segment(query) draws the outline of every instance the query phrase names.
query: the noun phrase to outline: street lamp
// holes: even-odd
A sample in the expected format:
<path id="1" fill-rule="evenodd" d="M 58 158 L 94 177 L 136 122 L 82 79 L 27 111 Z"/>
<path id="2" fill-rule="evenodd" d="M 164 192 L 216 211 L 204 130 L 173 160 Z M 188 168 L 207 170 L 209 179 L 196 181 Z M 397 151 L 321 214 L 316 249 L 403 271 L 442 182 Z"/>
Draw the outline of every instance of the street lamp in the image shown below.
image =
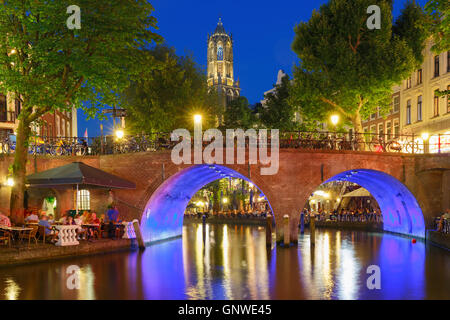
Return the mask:
<path id="1" fill-rule="evenodd" d="M 336 128 L 337 123 L 338 125 L 339 119 L 339 115 L 332 115 L 331 118 L 331 122 Z"/>
<path id="2" fill-rule="evenodd" d="M 427 132 L 423 132 L 421 135 L 423 141 L 424 149 L 424 153 L 429 153 L 429 143 L 428 145 L 429 133 Z"/>
<path id="3" fill-rule="evenodd" d="M 227 198 L 223 198 L 223 202 L 225 205 L 228 201 L 228 199 Z"/>
<path id="4" fill-rule="evenodd" d="M 423 132 L 421 135 L 421 136 L 423 140 L 423 141 L 427 141 L 429 138 L 429 133 L 427 132 Z"/>
<path id="5" fill-rule="evenodd" d="M 5 186 L 12 187 L 13 187 L 15 183 L 13 178 L 12 177 L 8 177 L 5 184 L 7 185 Z"/>
<path id="6" fill-rule="evenodd" d="M 194 123 L 196 124 L 200 124 L 202 121 L 202 116 L 198 114 L 194 115 Z"/>
<path id="7" fill-rule="evenodd" d="M 115 136 L 116 134 L 117 139 L 122 139 L 124 137 L 124 133 L 123 129 L 119 129 L 115 131 Z"/>

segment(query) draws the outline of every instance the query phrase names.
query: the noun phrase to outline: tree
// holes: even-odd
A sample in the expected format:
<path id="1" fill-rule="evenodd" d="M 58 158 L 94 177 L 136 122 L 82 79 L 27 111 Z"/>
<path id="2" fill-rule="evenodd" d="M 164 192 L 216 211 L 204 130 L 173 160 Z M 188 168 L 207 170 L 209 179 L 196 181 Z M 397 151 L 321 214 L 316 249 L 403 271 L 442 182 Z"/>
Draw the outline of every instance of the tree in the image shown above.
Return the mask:
<path id="1" fill-rule="evenodd" d="M 152 61 L 156 63 L 158 67 L 150 70 L 143 69 L 138 80 L 132 82 L 125 92 L 123 105 L 127 108 L 128 114 L 127 120 L 132 132 L 137 133 L 170 132 L 178 128 L 193 128 L 193 114 L 203 114 L 203 124 L 210 127 L 214 126 L 219 108 L 218 97 L 216 93 L 208 88 L 205 73 L 200 69 L 191 56 L 177 56 L 174 49 L 164 45 L 159 45 L 145 51 L 145 55 Z"/>
<path id="2" fill-rule="evenodd" d="M 423 60 L 422 52 L 426 35 L 415 20 L 423 16 L 422 9 L 412 2 L 407 3 L 394 28 L 392 21 L 392 1 L 386 0 L 330 0 L 329 4 L 322 5 L 319 11 L 314 11 L 309 21 L 298 25 L 295 29 L 296 35 L 292 47 L 300 59 L 299 65 L 295 68 L 293 89 L 291 90 L 293 102 L 301 106 L 303 114 L 313 120 L 324 121 L 333 113 L 338 113 L 345 122 L 352 125 L 356 132 L 362 132 L 361 119 L 366 118 L 379 107 L 381 115 L 390 109 L 392 87 L 408 77 Z M 370 30 L 366 25 L 368 17 L 367 8 L 372 5 L 377 5 L 380 9 L 381 29 Z"/>
<path id="3" fill-rule="evenodd" d="M 64 0 L 51 1 L 8 0 L 0 2 L 0 91 L 13 93 L 17 99 L 21 99 L 22 107 L 18 120 L 16 146 L 12 171 L 15 183 L 11 193 L 11 217 L 16 222 L 23 222 L 23 203 L 29 138 L 32 133 L 32 126 L 44 114 L 58 110 L 71 110 L 72 106 L 81 107 L 93 118 L 101 106 L 117 104 L 120 94 L 142 66 L 142 48 L 155 41 L 160 41 L 161 37 L 152 31 L 156 26 L 156 19 L 150 15 L 154 8 L 145 0 L 130 1 L 126 0 L 78 0 L 77 4 L 81 9 L 81 29 L 69 29 L 67 9 L 73 2 Z M 82 103 L 90 100 L 90 104 Z"/>
<path id="4" fill-rule="evenodd" d="M 450 2 L 446 0 L 430 0 L 425 6 L 425 12 L 428 14 L 428 18 L 424 24 L 425 28 L 430 30 L 430 31 L 433 36 L 435 43 L 432 48 L 433 51 L 438 54 L 442 52 L 450 50 Z"/>
<path id="5" fill-rule="evenodd" d="M 224 128 L 237 128 L 246 129 L 253 128 L 256 120 L 254 115 L 252 111 L 249 106 L 249 102 L 248 102 L 247 98 L 241 96 L 233 100 L 232 100 L 226 108 L 224 115 Z"/>
<path id="6" fill-rule="evenodd" d="M 290 90 L 291 84 L 288 74 L 282 78 L 281 84 L 277 85 L 274 85 L 275 90 L 265 95 L 266 103 L 259 111 L 261 124 L 267 128 L 280 129 L 278 130 L 287 131 L 294 130 L 299 125 L 294 120 L 295 112 L 299 110 L 290 103 Z"/>

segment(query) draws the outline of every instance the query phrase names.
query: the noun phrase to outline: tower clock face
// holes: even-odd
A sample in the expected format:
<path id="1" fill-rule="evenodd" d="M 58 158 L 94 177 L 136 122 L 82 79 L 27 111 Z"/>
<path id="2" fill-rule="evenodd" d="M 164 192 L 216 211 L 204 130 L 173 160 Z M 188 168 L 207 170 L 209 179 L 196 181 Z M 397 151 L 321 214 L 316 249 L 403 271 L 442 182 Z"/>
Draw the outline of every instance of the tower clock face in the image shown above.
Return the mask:
<path id="1" fill-rule="evenodd" d="M 219 46 L 217 52 L 217 60 L 222 61 L 223 59 L 223 47 L 221 46 Z"/>

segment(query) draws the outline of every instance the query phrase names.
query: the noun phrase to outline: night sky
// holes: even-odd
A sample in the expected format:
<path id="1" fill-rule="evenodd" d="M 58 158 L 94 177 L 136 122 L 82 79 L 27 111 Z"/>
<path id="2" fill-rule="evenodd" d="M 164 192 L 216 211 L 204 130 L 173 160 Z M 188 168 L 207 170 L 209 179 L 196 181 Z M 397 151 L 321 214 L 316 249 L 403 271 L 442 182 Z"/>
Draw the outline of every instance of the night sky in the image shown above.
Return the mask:
<path id="1" fill-rule="evenodd" d="M 275 82 L 278 70 L 282 69 L 290 75 L 294 65 L 297 61 L 296 56 L 291 49 L 291 44 L 294 38 L 294 26 L 302 21 L 308 21 L 314 9 L 319 9 L 320 5 L 328 0 L 229 0 L 225 1 L 209 0 L 182 1 L 178 0 L 150 0 L 155 9 L 154 14 L 158 21 L 159 28 L 158 33 L 163 36 L 168 45 L 175 47 L 178 55 L 192 54 L 197 63 L 206 69 L 206 57 L 207 35 L 215 30 L 219 17 L 221 17 L 226 31 L 233 34 L 234 44 L 234 57 L 235 79 L 239 78 L 241 82 L 241 95 L 246 96 L 251 104 L 258 102 L 263 98 L 263 93 L 272 88 Z M 82 110 L 78 110 L 78 135 L 82 137 L 87 127 L 89 137 L 98 136 L 100 132 L 98 119 L 86 121 Z M 394 16 L 399 14 L 405 0 L 396 0 L 394 4 Z M 110 134 L 112 130 L 112 121 L 104 121 L 105 134 Z M 423 6 L 427 0 L 416 1 Z"/>

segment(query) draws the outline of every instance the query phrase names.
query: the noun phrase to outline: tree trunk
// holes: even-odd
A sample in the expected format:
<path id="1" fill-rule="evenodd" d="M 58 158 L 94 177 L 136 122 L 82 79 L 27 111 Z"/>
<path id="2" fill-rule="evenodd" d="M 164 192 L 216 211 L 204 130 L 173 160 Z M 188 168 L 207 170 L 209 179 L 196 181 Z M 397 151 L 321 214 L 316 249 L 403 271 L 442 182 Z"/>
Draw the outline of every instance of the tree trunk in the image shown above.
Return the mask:
<path id="1" fill-rule="evenodd" d="M 28 140 L 31 133 L 30 124 L 23 121 L 24 120 L 19 120 L 19 124 L 17 129 L 16 146 L 14 156 L 14 161 L 12 167 L 12 171 L 14 182 L 11 192 L 10 204 L 11 220 L 18 225 L 24 222 L 24 194 L 25 190 L 26 168 L 28 152 Z"/>
<path id="2" fill-rule="evenodd" d="M 355 138 L 357 142 L 356 147 L 357 145 L 357 150 L 361 151 L 365 150 L 365 145 L 364 140 L 362 123 L 361 118 L 359 111 L 357 111 L 354 116 L 351 120 L 355 131 Z"/>

